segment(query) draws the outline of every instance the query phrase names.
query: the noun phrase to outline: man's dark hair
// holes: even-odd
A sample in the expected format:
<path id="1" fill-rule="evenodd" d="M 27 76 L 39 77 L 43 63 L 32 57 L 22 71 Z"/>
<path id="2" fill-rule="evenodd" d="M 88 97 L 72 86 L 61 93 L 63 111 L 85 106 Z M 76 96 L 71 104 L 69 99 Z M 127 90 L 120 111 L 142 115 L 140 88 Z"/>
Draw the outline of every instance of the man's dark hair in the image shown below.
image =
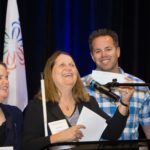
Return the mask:
<path id="1" fill-rule="evenodd" d="M 93 49 L 92 44 L 93 40 L 98 37 L 103 36 L 108 36 L 112 37 L 113 41 L 115 46 L 118 47 L 119 46 L 119 42 L 117 33 L 114 31 L 113 30 L 104 28 L 105 29 L 99 29 L 92 32 L 89 37 L 89 46 L 91 53 Z"/>

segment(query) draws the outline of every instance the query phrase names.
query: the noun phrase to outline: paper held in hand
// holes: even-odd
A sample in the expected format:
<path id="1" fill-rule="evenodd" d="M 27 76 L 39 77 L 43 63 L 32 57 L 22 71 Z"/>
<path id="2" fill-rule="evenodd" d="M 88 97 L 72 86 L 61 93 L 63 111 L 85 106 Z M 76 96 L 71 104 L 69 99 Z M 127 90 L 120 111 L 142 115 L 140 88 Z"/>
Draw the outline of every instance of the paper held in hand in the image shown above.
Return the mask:
<path id="1" fill-rule="evenodd" d="M 86 129 L 81 129 L 82 132 L 84 136 L 83 137 L 80 141 L 99 141 L 103 132 L 107 125 L 106 120 L 102 117 L 97 114 L 86 107 L 84 106 L 82 109 L 81 113 L 77 122 L 77 124 L 81 124 L 85 125 Z"/>
<path id="2" fill-rule="evenodd" d="M 103 85 L 108 84 L 106 83 L 111 82 L 114 80 L 112 79 L 117 79 L 117 82 L 120 83 L 125 83 L 126 82 L 125 77 L 126 76 L 118 73 L 114 73 L 101 71 L 93 70 L 92 73 L 92 75 L 91 75 L 93 79 Z"/>

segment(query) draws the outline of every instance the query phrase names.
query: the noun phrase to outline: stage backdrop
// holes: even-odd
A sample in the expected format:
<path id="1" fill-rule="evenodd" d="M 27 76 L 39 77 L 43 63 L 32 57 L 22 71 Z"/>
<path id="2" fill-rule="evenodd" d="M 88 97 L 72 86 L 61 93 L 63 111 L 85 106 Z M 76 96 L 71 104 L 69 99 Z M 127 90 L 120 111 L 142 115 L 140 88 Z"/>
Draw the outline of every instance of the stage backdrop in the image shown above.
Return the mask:
<path id="1" fill-rule="evenodd" d="M 91 32 L 92 31 L 99 28 L 104 27 L 112 28 L 118 33 L 120 42 L 121 52 L 120 64 L 124 69 L 124 70 L 141 78 L 147 82 L 150 82 L 150 71 L 149 67 L 150 47 L 150 37 L 149 39 L 150 31 L 150 8 L 149 10 L 150 5 L 148 1 L 144 0 L 81 0 L 17 0 L 18 4 L 23 41 L 26 66 L 27 82 L 29 99 L 31 99 L 36 92 L 40 85 L 40 72 L 42 72 L 47 58 L 57 49 L 63 49 L 71 53 L 75 60 L 81 76 L 91 72 L 91 70 L 95 68 L 90 56 L 88 44 L 88 37 Z M 6 6 L 7 0 L 0 0 L 0 52 L 1 59 L 2 61 L 3 40 L 5 20 Z"/>

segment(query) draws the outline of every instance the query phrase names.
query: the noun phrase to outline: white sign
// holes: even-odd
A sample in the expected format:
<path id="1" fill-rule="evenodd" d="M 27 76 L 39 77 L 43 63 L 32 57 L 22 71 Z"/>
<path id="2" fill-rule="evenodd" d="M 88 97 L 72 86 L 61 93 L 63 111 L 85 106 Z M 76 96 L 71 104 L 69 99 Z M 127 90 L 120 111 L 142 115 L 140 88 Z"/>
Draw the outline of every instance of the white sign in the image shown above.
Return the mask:
<path id="1" fill-rule="evenodd" d="M 62 120 L 55 121 L 48 123 L 50 129 L 53 135 L 54 134 L 55 134 L 59 132 L 68 128 L 69 127 L 67 123 L 66 119 L 62 119 Z"/>
<path id="2" fill-rule="evenodd" d="M 114 80 L 112 79 L 117 79 L 118 84 L 119 83 L 123 83 L 127 82 L 125 79 L 125 75 L 120 74 L 118 73 L 114 73 L 101 71 L 93 70 L 92 73 L 92 78 L 96 81 L 103 85 L 108 84 L 106 83 L 111 82 Z"/>

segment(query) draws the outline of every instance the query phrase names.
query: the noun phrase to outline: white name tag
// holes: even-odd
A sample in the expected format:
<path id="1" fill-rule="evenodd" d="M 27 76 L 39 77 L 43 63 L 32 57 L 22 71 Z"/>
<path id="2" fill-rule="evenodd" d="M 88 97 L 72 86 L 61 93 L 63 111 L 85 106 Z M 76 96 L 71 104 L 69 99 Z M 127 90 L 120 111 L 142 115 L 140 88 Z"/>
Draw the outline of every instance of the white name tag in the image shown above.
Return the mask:
<path id="1" fill-rule="evenodd" d="M 60 120 L 48 123 L 48 125 L 52 133 L 53 134 L 57 134 L 55 133 L 61 132 L 61 131 L 66 129 L 70 127 L 68 125 L 66 119 L 61 119 L 63 120 Z M 67 149 L 65 150 L 69 149 L 68 150 L 72 148 L 73 147 L 75 146 L 69 145 L 64 145 L 62 146 L 54 146 L 49 149 L 52 150 L 60 150 L 65 149 L 63 150 Z"/>
<path id="2" fill-rule="evenodd" d="M 68 125 L 66 119 L 62 119 L 62 120 L 55 121 L 48 123 L 48 125 L 53 135 L 54 134 L 55 134 L 59 132 L 68 128 L 70 127 Z"/>
<path id="3" fill-rule="evenodd" d="M 0 150 L 14 150 L 12 146 L 8 146 L 10 147 L 0 147 Z"/>

